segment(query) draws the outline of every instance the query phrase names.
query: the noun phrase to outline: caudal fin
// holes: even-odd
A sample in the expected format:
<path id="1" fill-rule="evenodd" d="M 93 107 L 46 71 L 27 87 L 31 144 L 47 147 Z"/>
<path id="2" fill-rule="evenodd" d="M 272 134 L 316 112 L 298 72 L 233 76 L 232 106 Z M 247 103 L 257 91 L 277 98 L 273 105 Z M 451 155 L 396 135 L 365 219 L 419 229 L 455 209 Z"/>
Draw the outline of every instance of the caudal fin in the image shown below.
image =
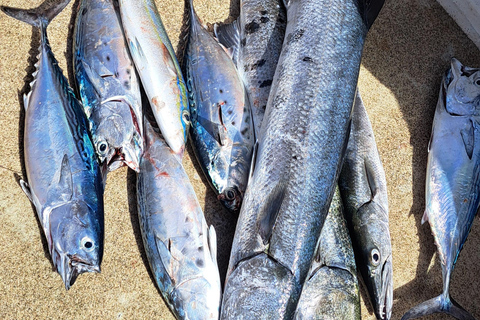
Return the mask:
<path id="1" fill-rule="evenodd" d="M 44 28 L 69 4 L 70 0 L 47 0 L 38 7 L 33 9 L 23 9 L 4 6 L 0 6 L 0 9 L 6 14 L 16 19 L 24 22 L 36 27 L 40 28 Z"/>
<path id="2" fill-rule="evenodd" d="M 404 314 L 401 320 L 413 319 L 435 313 L 445 313 L 457 319 L 464 320 L 477 320 L 462 307 L 452 299 L 445 295 L 441 295 L 437 297 L 424 302 L 414 307 Z"/>

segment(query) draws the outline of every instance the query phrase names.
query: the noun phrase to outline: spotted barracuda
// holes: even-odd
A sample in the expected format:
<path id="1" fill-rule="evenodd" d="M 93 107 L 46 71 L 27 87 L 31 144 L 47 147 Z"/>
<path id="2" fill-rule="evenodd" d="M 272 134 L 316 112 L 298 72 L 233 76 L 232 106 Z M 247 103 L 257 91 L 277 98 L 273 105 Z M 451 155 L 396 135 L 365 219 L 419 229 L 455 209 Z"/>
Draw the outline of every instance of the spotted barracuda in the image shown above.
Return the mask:
<path id="1" fill-rule="evenodd" d="M 134 170 L 138 170 L 138 162 L 143 146 L 141 98 L 138 78 L 129 53 L 118 14 L 115 9 L 113 0 L 81 0 L 77 13 L 74 35 L 73 62 L 75 70 L 75 78 L 79 94 L 90 122 L 92 137 L 100 162 L 106 161 L 110 171 L 117 169 L 125 164 Z"/>
<path id="2" fill-rule="evenodd" d="M 443 284 L 443 291 L 441 295 L 418 305 L 409 310 L 401 320 L 411 319 L 430 314 L 440 312 L 446 313 L 458 319 L 476 319 L 449 296 L 450 277 L 457 259 L 470 230 L 480 202 L 480 110 L 480 69 L 472 68 L 462 65 L 457 59 L 452 59 L 451 67 L 443 78 L 434 117 L 432 131 L 428 149 L 428 156 L 425 193 L 426 201 L 426 209 L 421 223 L 428 221 L 434 238 L 442 268 Z"/>
<path id="3" fill-rule="evenodd" d="M 359 93 L 357 93 L 352 119 L 351 133 L 347 147 L 345 161 L 339 179 L 340 190 L 345 206 L 345 214 L 353 244 L 357 265 L 367 289 L 377 320 L 387 320 L 391 318 L 393 299 L 393 280 L 392 253 L 389 229 L 387 189 L 385 174 L 377 149 L 371 124 Z"/>
<path id="4" fill-rule="evenodd" d="M 255 137 L 250 103 L 243 84 L 231 59 L 222 46 L 202 26 L 193 8 L 193 3 L 190 2 L 190 25 L 187 45 L 184 58 L 184 68 L 190 102 L 191 114 L 191 136 L 196 156 L 203 170 L 219 199 L 228 209 L 234 212 L 238 212 L 243 198 L 247 183 Z"/>
<path id="5" fill-rule="evenodd" d="M 50 21 L 68 4 L 69 0 L 59 2 L 46 2 L 35 9 L 27 10 L 1 6 L 1 10 L 10 16 L 39 28 L 41 36 L 38 59 L 30 92 L 24 96 L 25 117 L 24 138 L 24 157 L 28 183 L 22 180 L 21 185 L 26 194 L 35 207 L 47 241 L 53 264 L 62 278 L 67 290 L 73 285 L 78 275 L 85 272 L 99 272 L 103 254 L 104 224 L 103 194 L 104 188 L 103 180 L 93 144 L 88 133 L 88 121 L 81 105 L 75 97 L 52 52 L 48 41 L 46 29 Z"/>
<path id="6" fill-rule="evenodd" d="M 181 161 L 153 129 L 149 122 L 145 118 L 145 151 L 140 160 L 140 170 L 137 176 L 137 201 L 140 226 L 145 249 L 151 270 L 162 295 L 177 319 L 218 319 L 220 302 L 221 289 L 219 273 L 216 258 L 216 236 L 213 226 L 208 228 L 202 211 Z"/>
<path id="7" fill-rule="evenodd" d="M 360 300 L 354 254 L 348 229 L 344 217 L 342 201 L 338 187 L 333 198 L 318 241 L 315 255 L 302 290 L 295 314 L 294 319 L 298 320 L 303 319 L 307 320 L 316 319 L 320 320 L 329 319 L 361 320 Z"/>
<path id="8" fill-rule="evenodd" d="M 240 0 L 240 16 L 232 24 L 215 25 L 215 34 L 218 39 L 231 53 L 240 77 L 244 83 L 250 99 L 257 138 L 259 133 L 278 60 L 285 34 L 286 22 L 286 11 L 282 0 Z"/>
<path id="9" fill-rule="evenodd" d="M 154 0 L 119 0 L 121 19 L 128 45 L 143 86 L 163 137 L 171 149 L 178 155 L 183 155 L 190 122 L 190 117 L 185 83 L 173 49 L 160 17 Z"/>
<path id="10" fill-rule="evenodd" d="M 223 298 L 221 319 L 291 319 L 314 254 L 317 241 L 332 198 L 349 133 L 351 112 L 355 95 L 363 45 L 368 30 L 384 1 L 326 0 L 292 0 L 286 2 L 287 14 L 286 34 L 272 86 L 261 130 L 258 149 L 234 237 Z"/>

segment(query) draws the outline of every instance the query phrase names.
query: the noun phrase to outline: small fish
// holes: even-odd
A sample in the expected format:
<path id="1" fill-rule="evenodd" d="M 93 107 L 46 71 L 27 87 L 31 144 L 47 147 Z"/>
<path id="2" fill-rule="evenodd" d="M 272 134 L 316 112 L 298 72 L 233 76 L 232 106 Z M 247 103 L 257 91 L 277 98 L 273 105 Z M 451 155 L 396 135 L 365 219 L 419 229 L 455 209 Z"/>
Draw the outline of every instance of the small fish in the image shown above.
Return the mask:
<path id="1" fill-rule="evenodd" d="M 73 63 L 75 70 L 75 78 L 77 87 L 90 123 L 92 137 L 100 162 L 106 161 L 110 172 L 126 164 L 132 169 L 138 171 L 139 158 L 143 150 L 143 144 L 141 99 L 139 81 L 131 58 L 129 54 L 119 17 L 115 9 L 113 0 L 82 0 L 78 7 L 74 34 Z"/>
<path id="2" fill-rule="evenodd" d="M 140 225 L 144 246 L 151 270 L 162 295 L 177 319 L 218 319 L 221 293 L 220 278 L 216 258 L 216 235 L 213 226 L 207 227 L 206 221 L 196 196 L 179 158 L 158 135 L 150 124 L 148 120 L 144 118 L 146 150 L 140 160 L 140 170 L 137 176 L 137 202 Z"/>
<path id="3" fill-rule="evenodd" d="M 354 0 L 323 1 L 319 0 L 291 0 L 286 3 L 288 20 L 286 34 L 268 101 L 251 175 L 240 212 L 232 247 L 222 303 L 221 319 L 292 319 L 301 291 L 315 252 L 316 244 L 333 196 L 350 131 L 351 112 L 353 107 L 364 41 L 369 28 L 375 17 L 369 14 L 373 12 L 378 13 L 383 4 L 383 0 L 367 2 Z"/>
<path id="4" fill-rule="evenodd" d="M 337 187 L 318 241 L 315 255 L 305 282 L 303 286 L 301 295 L 295 313 L 294 319 L 298 320 L 303 319 L 307 320 L 314 319 L 334 319 L 357 320 L 361 319 L 360 300 L 354 254 L 348 229 L 344 217 L 342 201 Z"/>
<path id="5" fill-rule="evenodd" d="M 154 0 L 119 0 L 121 19 L 129 49 L 155 117 L 165 141 L 176 154 L 182 156 L 185 148 L 190 122 L 190 115 L 185 84 L 176 56 L 161 20 Z"/>
<path id="6" fill-rule="evenodd" d="M 184 67 L 190 101 L 191 115 L 191 136 L 196 156 L 206 176 L 222 203 L 233 212 L 238 212 L 241 204 L 247 183 L 255 137 L 250 103 L 243 84 L 231 59 L 220 44 L 202 26 L 193 8 L 193 3 L 190 2 L 190 25 L 188 41 L 184 59 Z"/>
<path id="7" fill-rule="evenodd" d="M 215 25 L 215 34 L 218 39 L 231 53 L 239 74 L 245 85 L 251 104 L 256 136 L 258 140 L 267 102 L 284 39 L 287 19 L 285 7 L 282 0 L 241 0 L 239 5 L 240 15 L 232 24 Z"/>
<path id="8" fill-rule="evenodd" d="M 417 305 L 403 315 L 402 320 L 411 319 L 439 312 L 448 314 L 458 319 L 464 319 L 471 320 L 475 318 L 451 298 L 449 293 L 450 277 L 457 259 L 470 230 L 480 203 L 480 69 L 466 67 L 457 60 L 452 59 L 450 68 L 442 80 L 439 96 L 434 118 L 431 136 L 428 148 L 428 157 L 426 179 L 426 209 L 421 223 L 428 221 L 435 241 L 442 269 L 443 283 L 443 291 L 441 295 Z"/>
<path id="9" fill-rule="evenodd" d="M 69 0 L 58 2 L 46 2 L 35 9 L 27 10 L 1 6 L 1 10 L 10 16 L 40 29 L 41 36 L 38 59 L 30 92 L 24 96 L 25 117 L 24 140 L 25 164 L 29 184 L 21 180 L 21 187 L 34 205 L 45 235 L 54 266 L 61 276 L 67 290 L 73 285 L 78 275 L 85 272 L 99 272 L 103 254 L 104 226 L 104 218 L 103 197 L 104 187 L 102 174 L 88 130 L 89 125 L 82 106 L 76 99 L 51 50 L 48 40 L 46 30 L 49 23 L 69 2 Z"/>
<path id="10" fill-rule="evenodd" d="M 339 179 L 340 190 L 345 206 L 345 215 L 350 232 L 358 268 L 365 284 L 377 319 L 382 320 L 389 320 L 391 317 L 393 301 L 393 279 L 392 252 L 389 228 L 387 188 L 385 174 L 376 145 L 372 127 L 358 90 L 353 112 L 351 132 L 346 151 L 345 159 Z"/>

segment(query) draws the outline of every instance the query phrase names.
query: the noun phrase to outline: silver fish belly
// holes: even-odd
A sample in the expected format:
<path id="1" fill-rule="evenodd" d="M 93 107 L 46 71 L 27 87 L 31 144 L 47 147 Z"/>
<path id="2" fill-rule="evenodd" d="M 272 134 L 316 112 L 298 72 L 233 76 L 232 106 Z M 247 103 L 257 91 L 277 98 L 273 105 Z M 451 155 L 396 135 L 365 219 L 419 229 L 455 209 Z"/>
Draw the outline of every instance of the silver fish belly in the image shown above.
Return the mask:
<path id="1" fill-rule="evenodd" d="M 361 319 L 360 306 L 360 299 L 354 253 L 347 226 L 344 217 L 342 201 L 337 187 L 333 198 L 318 241 L 316 251 L 302 290 L 295 314 L 294 319 L 333 319 L 357 320 Z"/>
<path id="2" fill-rule="evenodd" d="M 185 83 L 174 51 L 164 27 L 155 4 L 154 0 L 118 0 L 122 23 L 129 48 L 144 89 L 163 137 L 171 149 L 182 157 L 185 147 L 190 121 L 190 116 Z"/>
<path id="3" fill-rule="evenodd" d="M 48 42 L 46 30 L 49 23 L 70 1 L 56 2 L 45 9 L 35 9 L 29 10 L 1 7 L 4 12 L 15 18 L 40 28 L 41 38 L 38 59 L 30 92 L 24 97 L 25 117 L 24 140 L 25 164 L 28 182 L 21 181 L 22 188 L 34 205 L 45 235 L 54 266 L 63 279 L 66 289 L 71 287 L 79 274 L 86 272 L 99 272 L 103 253 L 104 227 L 103 194 L 104 188 L 102 175 L 88 131 L 88 122 L 81 105 L 76 99 L 55 59 Z"/>
<path id="4" fill-rule="evenodd" d="M 152 273 L 165 300 L 177 319 L 218 319 L 221 290 L 219 273 L 216 260 L 216 236 L 213 226 L 208 229 L 204 216 L 192 187 L 179 158 L 155 132 L 148 121 L 144 119 L 146 145 L 144 154 L 140 160 L 140 170 L 137 176 L 137 201 L 140 226 L 145 249 Z"/>
<path id="5" fill-rule="evenodd" d="M 392 311 L 393 299 L 393 279 L 392 252 L 389 228 L 387 188 L 385 174 L 376 145 L 372 127 L 359 93 L 357 93 L 352 119 L 351 133 L 347 147 L 345 159 L 339 179 L 339 186 L 345 206 L 345 215 L 354 247 L 357 265 L 367 289 L 377 319 L 390 319 Z"/>
<path id="6" fill-rule="evenodd" d="M 184 59 L 184 67 L 189 95 L 191 112 L 191 137 L 197 159 L 220 201 L 231 211 L 238 212 L 246 188 L 255 138 L 250 103 L 245 91 L 244 85 L 238 74 L 233 62 L 219 43 L 201 25 L 191 3 L 190 8 L 190 25 L 188 42 Z"/>
<path id="7" fill-rule="evenodd" d="M 428 151 L 428 158 L 426 178 L 426 209 L 421 223 L 428 221 L 434 238 L 442 269 L 443 283 L 443 293 L 437 297 L 422 303 L 409 310 L 402 318 L 402 320 L 410 319 L 438 312 L 443 312 L 459 319 L 475 319 L 449 296 L 450 277 L 459 254 L 467 237 L 479 206 L 480 180 L 480 69 L 465 67 L 457 59 L 452 59 L 451 68 L 443 79 L 434 118 L 432 131 Z"/>
<path id="8" fill-rule="evenodd" d="M 324 1 L 299 0 L 287 2 L 287 29 L 282 51 L 274 78 L 260 134 L 258 152 L 239 218 L 232 247 L 222 306 L 221 319 L 291 319 L 314 254 L 318 237 L 330 205 L 348 136 L 351 111 L 353 105 L 364 41 L 369 24 L 364 12 L 357 1 Z M 383 1 L 370 3 L 381 7 Z"/>
<path id="9" fill-rule="evenodd" d="M 282 0 L 240 0 L 240 16 L 231 24 L 215 26 L 215 34 L 219 41 L 232 52 L 233 58 L 239 74 L 245 85 L 252 107 L 253 118 L 257 137 L 259 133 L 278 60 L 284 39 L 286 26 L 286 11 Z"/>
<path id="10" fill-rule="evenodd" d="M 129 53 L 118 14 L 115 9 L 113 0 L 82 0 L 79 5 L 74 34 L 73 62 L 77 87 L 89 120 L 93 141 L 100 161 L 106 161 L 110 171 L 117 169 L 125 164 L 134 170 L 138 171 L 139 158 L 143 150 L 142 125 L 143 117 L 139 81 Z"/>

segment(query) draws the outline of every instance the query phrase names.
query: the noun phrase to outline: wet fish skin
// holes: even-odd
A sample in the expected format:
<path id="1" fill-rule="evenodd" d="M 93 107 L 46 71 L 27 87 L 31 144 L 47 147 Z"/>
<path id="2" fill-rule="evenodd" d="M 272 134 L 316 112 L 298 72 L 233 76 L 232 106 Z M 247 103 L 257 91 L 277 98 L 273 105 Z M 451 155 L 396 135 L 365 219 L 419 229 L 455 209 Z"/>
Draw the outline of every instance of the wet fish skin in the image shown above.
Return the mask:
<path id="1" fill-rule="evenodd" d="M 338 187 L 334 195 L 317 244 L 316 252 L 305 281 L 295 314 L 294 319 L 329 319 L 333 320 L 342 319 L 357 320 L 361 319 L 360 297 L 359 293 L 355 260 L 352 244 L 344 217 L 342 201 Z"/>
<path id="2" fill-rule="evenodd" d="M 426 209 L 421 223 L 428 221 L 434 238 L 442 269 L 443 283 L 443 291 L 441 295 L 417 305 L 403 315 L 402 320 L 411 319 L 438 312 L 444 312 L 458 319 L 476 319 L 449 296 L 450 277 L 457 259 L 470 230 L 480 202 L 480 143 L 480 69 L 472 68 L 463 65 L 457 60 L 453 58 L 451 62 L 451 67 L 443 78 L 434 117 L 432 131 L 428 149 L 428 156 L 425 193 L 426 197 Z"/>
<path id="3" fill-rule="evenodd" d="M 86 113 L 89 118 L 92 137 L 98 155 L 101 162 L 106 161 L 110 172 L 126 164 L 132 169 L 138 171 L 138 164 L 140 155 L 143 151 L 143 144 L 141 99 L 139 81 L 125 41 L 119 15 L 115 9 L 113 0 L 81 0 L 77 13 L 74 35 L 73 62 L 75 70 L 75 81 Z"/>
<path id="4" fill-rule="evenodd" d="M 185 83 L 174 51 L 164 27 L 155 4 L 154 0 L 139 0 L 135 1 L 125 0 L 118 0 L 122 23 L 129 48 L 146 94 L 148 98 L 156 120 L 167 143 L 177 155 L 183 155 L 190 123 L 190 116 Z"/>
<path id="5" fill-rule="evenodd" d="M 241 209 L 233 242 L 223 299 L 221 319 L 291 319 L 315 251 L 316 243 L 331 201 L 347 141 L 364 40 L 369 27 L 357 1 L 348 0 L 338 1 L 294 0 L 287 3 L 287 26 L 285 39 L 274 78 L 260 134 L 259 144 L 254 167 Z M 373 6 L 382 5 L 383 1 L 369 2 Z"/>
<path id="6" fill-rule="evenodd" d="M 234 23 L 223 25 L 215 25 L 215 34 L 219 41 L 233 52 L 233 58 L 239 74 L 245 85 L 252 107 L 253 118 L 257 137 L 259 133 L 272 83 L 285 34 L 286 24 L 286 11 L 282 0 L 240 0 L 240 15 Z"/>
<path id="7" fill-rule="evenodd" d="M 49 23 L 70 1 L 45 2 L 37 8 L 28 10 L 1 6 L 1 10 L 10 16 L 39 28 L 41 35 L 38 59 L 30 92 L 24 96 L 25 118 L 24 138 L 25 166 L 29 184 L 22 180 L 21 187 L 34 205 L 45 235 L 54 266 L 61 276 L 67 290 L 73 285 L 78 275 L 85 272 L 99 272 L 103 254 L 104 227 L 103 194 L 104 188 L 102 176 L 93 145 L 88 134 L 88 122 L 81 105 L 76 99 L 53 54 L 48 41 L 46 29 Z"/>
<path id="8" fill-rule="evenodd" d="M 140 226 L 144 245 L 147 257 L 158 287 L 163 297 L 177 319 L 218 319 L 219 311 L 221 290 L 220 279 L 216 258 L 216 236 L 213 226 L 208 228 L 202 211 L 188 177 L 183 168 L 181 161 L 152 128 L 149 122 L 145 118 L 145 152 L 140 161 L 140 170 L 137 174 L 137 201 Z"/>
<path id="9" fill-rule="evenodd" d="M 367 289 L 377 319 L 391 319 L 393 300 L 393 279 L 392 252 L 389 228 L 387 188 L 385 174 L 376 145 L 372 127 L 362 100 L 359 93 L 357 93 L 352 119 L 351 133 L 347 147 L 345 159 L 339 179 L 340 190 L 345 206 L 345 215 L 352 239 L 357 265 Z"/>
<path id="10" fill-rule="evenodd" d="M 234 64 L 224 49 L 201 24 L 193 8 L 193 3 L 189 2 L 190 25 L 187 45 L 183 61 L 190 102 L 191 114 L 191 138 L 196 156 L 203 170 L 219 199 L 228 210 L 238 213 L 247 184 L 255 136 L 252 120 L 251 106 L 242 81 L 239 77 Z"/>

